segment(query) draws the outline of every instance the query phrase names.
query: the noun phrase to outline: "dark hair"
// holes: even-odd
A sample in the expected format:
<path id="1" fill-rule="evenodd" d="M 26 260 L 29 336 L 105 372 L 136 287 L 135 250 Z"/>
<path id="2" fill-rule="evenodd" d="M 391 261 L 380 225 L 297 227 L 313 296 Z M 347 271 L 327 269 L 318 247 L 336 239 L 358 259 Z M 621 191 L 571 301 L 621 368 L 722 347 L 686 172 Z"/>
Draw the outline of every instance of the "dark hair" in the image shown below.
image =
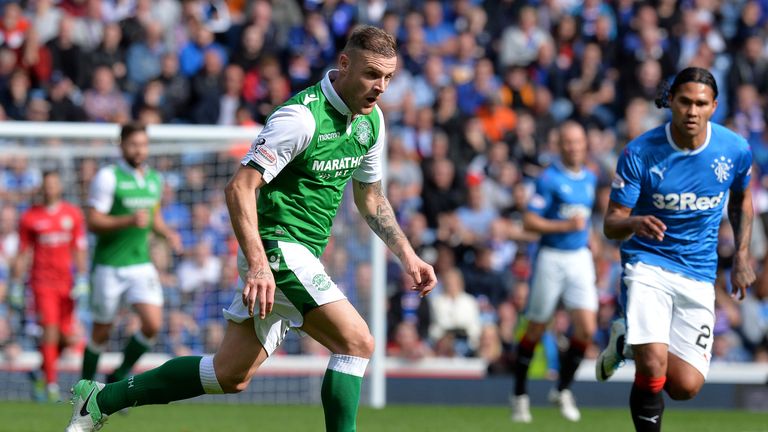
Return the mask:
<path id="1" fill-rule="evenodd" d="M 708 70 L 697 67 L 688 67 L 677 74 L 672 82 L 668 80 L 664 80 L 661 84 L 656 98 L 655 103 L 658 108 L 669 108 L 669 98 L 674 95 L 678 88 L 682 85 L 689 82 L 695 82 L 704 84 L 710 87 L 713 91 L 715 100 L 718 95 L 718 89 L 717 84 L 713 76 Z"/>
<path id="2" fill-rule="evenodd" d="M 51 169 L 47 169 L 42 172 L 41 178 L 44 179 L 50 176 L 55 176 L 60 177 L 60 175 L 58 171 Z"/>
<path id="3" fill-rule="evenodd" d="M 370 25 L 362 25 L 354 28 L 349 37 L 343 51 L 348 52 L 351 50 L 365 50 L 387 58 L 395 57 L 397 55 L 396 48 L 396 43 L 394 37 L 381 29 Z"/>
<path id="4" fill-rule="evenodd" d="M 135 133 L 140 132 L 146 132 L 146 127 L 143 123 L 139 122 L 128 122 L 122 126 L 120 134 L 120 140 L 123 141 Z"/>

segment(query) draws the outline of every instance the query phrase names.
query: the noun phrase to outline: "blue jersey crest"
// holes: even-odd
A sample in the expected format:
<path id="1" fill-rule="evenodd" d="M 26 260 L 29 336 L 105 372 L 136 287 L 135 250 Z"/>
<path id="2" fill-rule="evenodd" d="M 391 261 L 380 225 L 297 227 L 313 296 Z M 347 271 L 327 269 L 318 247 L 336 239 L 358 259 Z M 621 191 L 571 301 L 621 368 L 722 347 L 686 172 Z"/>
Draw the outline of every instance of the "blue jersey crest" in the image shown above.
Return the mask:
<path id="1" fill-rule="evenodd" d="M 669 122 L 644 134 L 629 143 L 618 161 L 616 175 L 612 183 L 611 200 L 632 209 L 632 215 L 654 215 L 668 227 L 662 242 L 635 236 L 621 243 L 622 261 L 630 263 L 642 262 L 669 270 L 697 280 L 713 282 L 716 276 L 718 232 L 729 190 L 742 191 L 746 189 L 750 180 L 752 157 L 749 146 L 742 137 L 720 125 L 709 123 L 707 127 L 707 139 L 702 146 L 692 151 L 681 149 L 673 143 L 670 127 Z"/>

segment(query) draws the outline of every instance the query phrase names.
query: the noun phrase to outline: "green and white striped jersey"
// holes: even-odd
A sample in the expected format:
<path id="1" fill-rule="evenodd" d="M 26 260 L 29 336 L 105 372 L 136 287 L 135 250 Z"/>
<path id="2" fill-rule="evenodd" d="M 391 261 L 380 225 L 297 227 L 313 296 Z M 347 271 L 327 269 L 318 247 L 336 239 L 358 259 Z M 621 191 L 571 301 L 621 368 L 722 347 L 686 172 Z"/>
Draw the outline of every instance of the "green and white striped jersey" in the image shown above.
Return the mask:
<path id="1" fill-rule="evenodd" d="M 145 168 L 143 175 L 122 160 L 118 163 L 101 168 L 91 182 L 88 201 L 88 205 L 101 213 L 116 216 L 130 215 L 141 209 L 147 209 L 151 216 L 159 206 L 163 187 L 161 175 L 151 168 Z M 92 264 L 97 264 L 120 267 L 151 262 L 149 254 L 149 233 L 154 222 L 150 216 L 150 222 L 146 228 L 132 227 L 124 228 L 106 233 L 98 234 Z"/>
<path id="2" fill-rule="evenodd" d="M 262 187 L 257 204 L 260 236 L 265 239 L 290 241 L 302 244 L 319 257 L 328 242 L 333 221 L 340 203 L 345 186 L 351 178 L 367 183 L 382 180 L 382 157 L 385 145 L 385 129 L 383 115 L 377 105 L 369 115 L 353 115 L 332 86 L 331 79 L 337 71 L 330 71 L 320 82 L 298 93 L 273 112 L 241 163 L 259 170 L 267 184 Z"/>

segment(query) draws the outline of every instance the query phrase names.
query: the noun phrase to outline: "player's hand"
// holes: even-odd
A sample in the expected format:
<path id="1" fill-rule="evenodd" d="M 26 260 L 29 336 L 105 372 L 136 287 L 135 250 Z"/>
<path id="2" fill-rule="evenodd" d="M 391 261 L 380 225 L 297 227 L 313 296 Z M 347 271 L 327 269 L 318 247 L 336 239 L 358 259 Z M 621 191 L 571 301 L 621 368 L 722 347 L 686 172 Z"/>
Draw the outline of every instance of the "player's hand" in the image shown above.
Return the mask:
<path id="1" fill-rule="evenodd" d="M 632 231 L 638 236 L 650 239 L 654 239 L 660 242 L 664 239 L 665 232 L 667 228 L 663 222 L 654 216 L 650 215 L 643 216 L 636 216 L 632 218 Z"/>
<path id="2" fill-rule="evenodd" d="M 253 316 L 258 305 L 258 314 L 260 319 L 264 319 L 272 310 L 274 302 L 274 297 L 276 286 L 273 275 L 269 267 L 265 265 L 266 266 L 253 268 L 249 269 L 245 278 L 245 285 L 243 289 L 242 298 L 243 303 L 248 309 L 249 316 Z"/>
<path id="3" fill-rule="evenodd" d="M 736 254 L 731 272 L 731 296 L 736 298 L 740 301 L 744 299 L 746 294 L 746 289 L 756 281 L 756 277 L 748 257 L 740 256 Z"/>
<path id="4" fill-rule="evenodd" d="M 437 280 L 433 267 L 420 259 L 417 255 L 413 254 L 410 258 L 404 259 L 402 263 L 405 271 L 413 280 L 415 284 L 411 289 L 415 291 L 419 291 L 419 296 L 423 298 L 425 296 L 430 293 L 436 284 Z"/>
<path id="5" fill-rule="evenodd" d="M 75 282 L 71 291 L 70 296 L 72 299 L 76 301 L 89 295 L 90 291 L 89 277 L 85 274 L 81 274 L 76 277 Z"/>
<path id="6" fill-rule="evenodd" d="M 586 220 L 584 216 L 579 215 L 577 216 L 573 216 L 573 217 L 569 219 L 570 226 L 568 231 L 581 231 L 585 229 L 586 225 Z"/>
<path id="7" fill-rule="evenodd" d="M 25 294 L 24 285 L 21 281 L 11 281 L 9 286 L 8 297 L 8 303 L 12 308 L 20 311 L 24 309 L 24 304 L 25 300 L 24 295 Z"/>
<path id="8" fill-rule="evenodd" d="M 174 230 L 170 230 L 166 233 L 165 238 L 174 253 L 179 254 L 183 253 L 183 247 L 180 235 Z"/>
<path id="9" fill-rule="evenodd" d="M 139 228 L 145 228 L 148 226 L 150 218 L 150 212 L 146 209 L 138 209 L 133 215 L 133 221 L 135 226 Z"/>

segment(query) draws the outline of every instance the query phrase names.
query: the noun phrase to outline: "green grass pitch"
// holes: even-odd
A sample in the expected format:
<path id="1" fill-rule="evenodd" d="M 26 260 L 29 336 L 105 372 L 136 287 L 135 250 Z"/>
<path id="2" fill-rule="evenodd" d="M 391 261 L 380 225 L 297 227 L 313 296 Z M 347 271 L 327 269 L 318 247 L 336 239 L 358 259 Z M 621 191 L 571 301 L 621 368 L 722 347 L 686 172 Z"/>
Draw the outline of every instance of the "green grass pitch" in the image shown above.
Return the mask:
<path id="1" fill-rule="evenodd" d="M 394 405 L 382 410 L 361 408 L 357 429 L 363 432 L 483 432 L 506 431 L 565 432 L 632 431 L 628 411 L 621 409 L 583 409 L 581 423 L 570 423 L 560 417 L 555 409 L 533 408 L 534 422 L 528 426 L 509 423 L 508 410 L 502 407 L 436 406 L 431 405 L 413 406 Z M 324 432 L 321 406 L 264 406 L 240 404 L 223 405 L 211 404 L 181 403 L 164 406 L 152 406 L 132 409 L 127 415 L 113 415 L 102 431 L 109 432 L 254 432 Z M 706 410 L 678 410 L 667 410 L 664 419 L 664 431 L 729 432 L 768 432 L 768 413 Z M 62 431 L 71 413 L 69 404 L 47 405 L 19 402 L 0 402 L 0 432 L 35 432 Z"/>

